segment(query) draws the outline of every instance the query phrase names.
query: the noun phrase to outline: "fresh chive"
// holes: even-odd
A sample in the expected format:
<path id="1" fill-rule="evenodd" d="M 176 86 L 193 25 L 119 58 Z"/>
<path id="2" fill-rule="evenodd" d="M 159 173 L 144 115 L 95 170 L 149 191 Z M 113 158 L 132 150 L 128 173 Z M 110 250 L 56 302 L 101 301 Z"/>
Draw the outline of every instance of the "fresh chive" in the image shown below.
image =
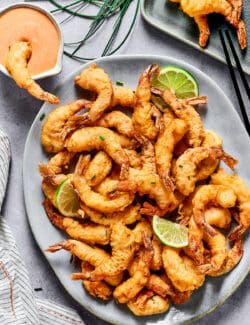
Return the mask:
<path id="1" fill-rule="evenodd" d="M 121 86 L 125 85 L 124 84 L 124 83 L 120 81 L 116 81 L 116 85 Z"/>
<path id="2" fill-rule="evenodd" d="M 183 164 L 182 166 L 181 164 L 177 167 L 182 168 L 183 168 Z"/>
<path id="3" fill-rule="evenodd" d="M 42 114 L 41 115 L 39 119 L 40 119 L 41 122 L 45 117 L 46 116 L 45 113 L 44 113 Z"/>
<path id="4" fill-rule="evenodd" d="M 99 138 L 103 141 L 105 141 L 105 136 L 104 135 L 100 135 Z"/>
<path id="5" fill-rule="evenodd" d="M 128 28 L 127 33 L 114 49 L 114 45 L 121 29 L 125 29 L 121 25 L 130 5 L 133 0 L 79 0 L 69 1 L 69 3 L 65 5 L 60 4 L 59 1 L 53 0 L 48 1 L 56 7 L 54 10 L 51 10 L 52 13 L 58 13 L 62 12 L 67 14 L 66 18 L 61 21 L 61 25 L 73 18 L 76 17 L 92 21 L 89 26 L 87 33 L 80 40 L 73 42 L 65 42 L 65 47 L 64 54 L 73 59 L 80 61 L 87 61 L 95 59 L 94 57 L 85 57 L 76 54 L 86 43 L 94 35 L 101 29 L 109 18 L 116 16 L 112 30 L 104 48 L 100 56 L 108 56 L 113 54 L 118 51 L 128 38 L 133 29 L 139 10 L 140 4 L 140 0 L 136 0 L 136 4 L 134 12 L 131 16 L 130 22 L 123 25 Z M 94 10 L 89 10 L 90 5 Z M 66 50 L 67 47 L 71 49 L 70 51 Z M 96 7 L 97 9 L 96 14 L 94 11 Z"/>
<path id="6" fill-rule="evenodd" d="M 155 180 L 151 180 L 150 183 L 151 184 L 156 184 L 156 181 Z"/>
<path id="7" fill-rule="evenodd" d="M 96 174 L 94 174 L 91 178 L 91 180 L 94 180 L 96 178 Z"/>

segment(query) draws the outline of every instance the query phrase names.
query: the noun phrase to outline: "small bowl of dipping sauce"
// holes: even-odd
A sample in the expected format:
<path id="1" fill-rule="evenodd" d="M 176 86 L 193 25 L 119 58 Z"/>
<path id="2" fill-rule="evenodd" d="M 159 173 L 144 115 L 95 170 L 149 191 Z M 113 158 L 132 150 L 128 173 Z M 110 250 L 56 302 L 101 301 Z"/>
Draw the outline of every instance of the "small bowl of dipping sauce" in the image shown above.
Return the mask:
<path id="1" fill-rule="evenodd" d="M 32 54 L 28 63 L 28 69 L 34 80 L 40 79 L 55 75 L 61 72 L 62 67 L 63 47 L 63 37 L 58 23 L 50 12 L 37 5 L 25 3 L 18 3 L 18 4 L 7 6 L 0 11 L 0 69 L 5 75 L 10 76 L 5 66 L 6 58 L 10 46 L 16 42 L 25 41 L 31 43 L 32 49 Z"/>

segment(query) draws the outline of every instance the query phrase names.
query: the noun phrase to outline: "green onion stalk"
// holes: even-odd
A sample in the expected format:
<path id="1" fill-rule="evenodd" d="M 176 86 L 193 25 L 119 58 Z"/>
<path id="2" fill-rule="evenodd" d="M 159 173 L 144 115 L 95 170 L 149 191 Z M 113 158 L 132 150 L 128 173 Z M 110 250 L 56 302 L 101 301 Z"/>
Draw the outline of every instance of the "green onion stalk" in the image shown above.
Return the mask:
<path id="1" fill-rule="evenodd" d="M 82 57 L 82 56 L 78 54 L 79 50 L 86 44 L 87 40 L 94 36 L 98 30 L 100 30 L 104 23 L 112 16 L 116 16 L 110 36 L 100 56 L 110 56 L 117 52 L 127 40 L 133 29 L 139 10 L 140 0 L 136 0 L 136 6 L 132 18 L 125 35 L 118 45 L 114 48 L 114 44 L 117 37 L 123 20 L 130 5 L 133 0 L 76 0 L 66 5 L 63 5 L 54 0 L 47 0 L 56 7 L 51 13 L 66 12 L 69 16 L 61 22 L 61 23 L 74 17 L 79 17 L 85 19 L 92 20 L 92 21 L 87 32 L 82 39 L 76 42 L 66 43 L 64 44 L 67 46 L 73 47 L 72 53 L 64 49 L 64 54 L 73 59 L 80 61 L 85 61 L 94 60 L 95 58 Z M 95 6 L 98 12 L 94 15 L 87 14 L 83 12 L 90 6 Z"/>

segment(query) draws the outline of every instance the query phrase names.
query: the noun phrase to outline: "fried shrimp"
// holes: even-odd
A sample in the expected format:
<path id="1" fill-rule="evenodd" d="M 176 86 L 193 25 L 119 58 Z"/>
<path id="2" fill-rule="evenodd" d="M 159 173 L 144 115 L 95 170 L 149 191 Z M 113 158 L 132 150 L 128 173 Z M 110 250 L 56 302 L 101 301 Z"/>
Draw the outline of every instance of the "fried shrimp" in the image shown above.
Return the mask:
<path id="1" fill-rule="evenodd" d="M 122 192 L 137 193 L 141 196 L 147 194 L 150 198 L 155 200 L 160 209 L 164 210 L 165 212 L 174 210 L 178 204 L 178 201 L 175 196 L 174 193 L 166 189 L 161 180 L 158 174 L 150 174 L 140 170 L 129 168 L 129 173 L 128 180 L 120 181 L 117 187 L 117 190 Z"/>
<path id="2" fill-rule="evenodd" d="M 151 95 L 150 86 L 150 79 L 152 75 L 158 73 L 159 69 L 159 65 L 153 64 L 149 66 L 142 74 L 139 79 L 138 85 L 135 94 L 136 100 L 133 114 L 132 119 L 134 127 L 136 132 L 146 137 L 151 140 L 154 140 L 157 136 L 159 130 L 156 126 L 161 118 L 161 114 L 150 102 Z M 153 118 L 157 120 L 154 122 Z"/>
<path id="3" fill-rule="evenodd" d="M 212 236 L 216 234 L 214 228 L 210 226 L 207 222 L 205 218 L 205 211 L 207 207 L 214 206 L 220 206 L 224 208 L 229 208 L 234 207 L 236 203 L 237 197 L 235 193 L 229 186 L 221 185 L 215 185 L 209 184 L 211 185 L 205 185 L 201 186 L 194 196 L 193 201 L 193 216 L 195 221 L 198 226 L 202 227 L 204 231 Z"/>
<path id="4" fill-rule="evenodd" d="M 178 118 L 179 118 L 186 122 L 188 129 L 185 138 L 189 146 L 194 147 L 200 146 L 203 140 L 204 136 L 204 131 L 203 124 L 201 118 L 199 114 L 191 104 L 184 99 L 178 99 L 171 91 L 167 90 L 162 90 L 154 88 L 151 88 L 152 93 L 156 95 L 161 97 L 170 107 Z M 206 97 L 202 96 L 203 97 L 197 97 L 197 103 L 204 104 L 208 103 Z"/>
<path id="5" fill-rule="evenodd" d="M 205 257 L 205 251 L 203 241 L 210 247 L 210 251 L 211 259 L 203 269 L 205 271 L 210 272 L 215 269 L 220 267 L 219 263 L 220 257 L 223 261 L 225 258 L 226 244 L 225 237 L 221 234 L 214 228 L 214 236 L 209 236 L 204 232 L 202 228 L 198 226 L 194 220 L 192 215 L 188 223 L 189 245 L 183 249 L 187 255 L 192 258 L 197 265 L 203 265 L 205 262 L 204 255 Z M 206 209 L 204 213 L 205 219 L 207 224 L 211 226 L 215 226 L 219 228 L 227 229 L 231 222 L 231 215 L 228 209 L 217 206 L 211 206 Z"/>
<path id="6" fill-rule="evenodd" d="M 109 285 L 104 281 L 92 281 L 84 280 L 82 281 L 85 289 L 86 289 L 89 294 L 96 298 L 99 298 L 105 301 L 111 299 L 113 292 L 113 290 L 111 286 Z M 81 266 L 82 272 L 89 272 L 93 270 L 93 266 L 91 266 L 88 262 L 84 261 L 82 261 Z"/>
<path id="7" fill-rule="evenodd" d="M 66 144 L 68 151 L 73 152 L 91 151 L 95 149 L 98 150 L 102 150 L 106 152 L 118 165 L 120 165 L 125 173 L 129 166 L 129 160 L 119 141 L 117 139 L 116 133 L 106 128 L 100 127 L 86 127 L 76 131 L 71 135 Z"/>
<path id="8" fill-rule="evenodd" d="M 145 243 L 145 235 L 150 238 L 152 237 L 152 231 L 151 224 L 146 220 L 142 219 L 141 221 L 137 223 L 133 230 L 132 230 L 135 237 L 135 242 L 140 245 L 146 244 Z"/>
<path id="9" fill-rule="evenodd" d="M 219 276 L 229 272 L 239 263 L 242 257 L 243 253 L 243 242 L 242 238 L 240 238 L 236 240 L 235 241 L 232 248 L 227 252 L 227 255 L 225 261 L 219 270 L 212 271 L 208 274 L 211 276 Z"/>
<path id="10" fill-rule="evenodd" d="M 108 228 L 102 225 L 94 224 L 84 224 L 72 218 L 64 217 L 54 210 L 52 204 L 46 199 L 43 204 L 48 217 L 53 224 L 58 228 L 65 231 L 68 235 L 74 239 L 86 242 L 86 243 L 95 244 L 105 245 L 109 243 L 110 237 L 110 232 Z"/>
<path id="11" fill-rule="evenodd" d="M 159 240 L 156 236 L 153 236 L 152 242 L 153 250 L 154 252 L 153 257 L 150 268 L 152 270 L 157 271 L 161 269 L 163 265 L 162 260 L 162 248 L 163 246 Z"/>
<path id="12" fill-rule="evenodd" d="M 166 312 L 169 308 L 170 306 L 168 298 L 164 298 L 158 295 L 154 294 L 154 292 L 150 290 L 149 290 L 141 292 L 141 293 L 136 297 L 128 302 L 127 306 L 135 315 L 140 316 L 145 316 L 159 314 Z"/>
<path id="13" fill-rule="evenodd" d="M 206 97 L 178 99 L 170 92 L 152 88 L 153 93 L 164 98 L 169 108 L 159 111 L 153 107 L 151 95 L 151 77 L 160 70 L 157 64 L 151 64 L 141 75 L 135 92 L 130 88 L 110 86 L 110 79 L 103 70 L 94 65 L 86 69 L 76 78 L 79 85 L 83 82 L 88 85 L 85 89 L 93 91 L 92 101 L 79 100 L 56 109 L 50 113 L 43 127 L 41 138 L 45 150 L 54 153 L 47 163 L 40 163 L 39 167 L 45 199 L 43 205 L 51 224 L 56 227 L 63 237 L 67 235 L 71 238 L 48 247 L 47 252 L 54 252 L 64 249 L 73 255 L 75 267 L 82 268 L 71 275 L 72 280 L 80 280 L 87 293 L 96 299 L 101 299 L 105 302 L 113 298 L 113 302 L 125 305 L 135 316 L 145 316 L 165 313 L 171 304 L 182 304 L 189 300 L 194 291 L 202 286 L 207 276 L 219 276 L 232 270 L 239 262 L 243 254 L 243 235 L 250 225 L 250 190 L 238 175 L 230 175 L 217 167 L 221 160 L 233 170 L 237 161 L 222 150 L 222 139 L 213 131 L 204 129 L 201 118 L 193 106 L 206 102 Z M 167 232 L 171 228 L 171 236 L 179 235 L 177 230 L 161 220 L 155 223 L 151 218 L 156 215 L 185 226 L 188 231 L 188 242 L 186 247 L 174 248 L 162 243 L 171 238 Z M 76 192 L 79 203 L 74 217 L 64 217 L 59 211 L 69 212 L 74 203 L 67 191 L 72 189 Z M 176 237 L 176 245 L 182 242 L 182 235 Z M 88 113 L 79 112 L 83 107 Z M 132 116 L 124 115 L 128 110 Z M 57 262 L 64 263 L 64 257 Z"/>
<path id="14" fill-rule="evenodd" d="M 199 266 L 199 270 L 208 275 L 219 270 L 221 268 L 227 257 L 227 248 L 226 239 L 224 235 L 217 230 L 215 230 L 215 235 L 211 236 L 205 232 L 204 231 L 203 238 L 209 249 L 210 257 L 210 262 Z"/>
<path id="15" fill-rule="evenodd" d="M 163 115 L 164 127 L 164 131 L 160 132 L 157 138 L 155 145 L 155 153 L 157 169 L 158 173 L 167 189 L 174 190 L 174 186 L 173 182 L 170 177 L 171 162 L 175 145 L 179 142 L 186 132 L 187 130 L 187 125 L 183 120 L 174 118 L 172 112 L 168 111 Z"/>
<path id="16" fill-rule="evenodd" d="M 197 268 L 192 260 L 188 257 L 184 255 L 181 255 L 181 250 L 165 246 L 164 245 L 162 254 L 163 264 L 167 275 L 171 281 L 175 288 L 182 292 L 185 291 L 191 291 L 200 287 L 203 283 L 205 279 L 205 275 L 200 272 Z"/>
<path id="17" fill-rule="evenodd" d="M 96 246 L 91 246 L 82 242 L 73 239 L 69 239 L 55 244 L 50 246 L 45 251 L 53 253 L 63 249 L 68 251 L 72 254 L 78 257 L 81 261 L 85 261 L 92 265 L 92 266 L 97 267 L 101 264 L 104 263 L 110 259 L 110 255 L 103 249 Z M 107 276 L 104 280 L 111 285 L 114 286 L 118 285 L 122 281 L 123 274 L 121 273 L 115 276 Z M 84 279 L 84 277 L 82 278 L 81 274 L 72 274 L 72 278 L 76 280 L 78 279 Z"/>
<path id="18" fill-rule="evenodd" d="M 126 225 L 132 224 L 137 221 L 141 219 L 140 209 L 140 205 L 139 204 L 135 205 L 130 205 L 127 207 L 122 211 L 120 211 L 112 213 L 104 214 L 92 209 L 85 205 L 81 203 L 81 208 L 86 214 L 92 222 L 99 224 L 108 226 L 111 225 L 120 221 L 124 223 Z"/>
<path id="19" fill-rule="evenodd" d="M 121 134 L 131 138 L 135 136 L 135 131 L 132 123 L 132 119 L 121 111 L 113 111 L 102 115 L 104 116 L 102 116 L 97 122 L 96 120 L 96 125 L 99 126 L 109 128 L 114 128 L 118 131 L 117 132 Z"/>
<path id="20" fill-rule="evenodd" d="M 117 86 L 113 87 L 113 94 L 110 106 L 110 108 L 119 107 L 124 107 L 133 108 L 135 104 L 135 92 L 130 88 L 122 86 Z"/>
<path id="21" fill-rule="evenodd" d="M 115 299 L 120 303 L 127 303 L 137 295 L 144 287 L 148 281 L 150 276 L 150 272 L 149 268 L 153 257 L 153 250 L 150 238 L 143 231 L 143 237 L 144 247 L 138 252 L 138 256 L 134 258 L 131 267 L 129 267 L 129 272 L 131 277 L 126 280 L 116 287 L 113 294 Z"/>
<path id="22" fill-rule="evenodd" d="M 32 54 L 32 45 L 28 42 L 16 42 L 10 46 L 9 51 L 7 55 L 6 62 L 6 68 L 15 81 L 19 87 L 26 89 L 31 95 L 38 99 L 48 102 L 52 104 L 59 104 L 60 100 L 56 96 L 45 91 L 33 80 L 28 70 L 28 63 L 30 58 Z"/>
<path id="23" fill-rule="evenodd" d="M 85 169 L 84 172 L 84 176 L 89 186 L 95 186 L 101 183 L 105 178 L 111 171 L 112 167 L 112 159 L 103 151 L 98 151 Z"/>
<path id="24" fill-rule="evenodd" d="M 193 17 L 199 29 L 199 44 L 201 47 L 205 47 L 207 43 L 210 33 L 207 17 L 210 13 L 215 13 L 223 15 L 228 22 L 237 30 L 238 39 L 241 49 L 244 49 L 246 46 L 246 31 L 244 23 L 241 19 L 242 4 L 242 0 L 214 0 L 216 1 L 206 0 L 199 1 L 193 0 L 169 0 L 171 1 L 180 3 L 181 8 L 188 16 Z"/>
<path id="25" fill-rule="evenodd" d="M 221 168 L 219 171 L 211 176 L 211 184 L 224 184 L 230 188 L 236 193 L 237 197 L 237 207 L 239 211 L 239 216 L 237 222 L 240 224 L 236 227 L 235 227 L 229 235 L 229 240 L 233 241 L 237 239 L 242 237 L 242 236 L 250 226 L 250 190 L 238 174 L 231 175 Z"/>
<path id="26" fill-rule="evenodd" d="M 97 98 L 91 105 L 90 110 L 84 114 L 84 119 L 86 123 L 93 122 L 100 118 L 104 112 L 109 106 L 111 102 L 113 93 L 113 89 L 111 81 L 109 77 L 102 68 L 98 68 L 96 64 L 91 64 L 90 66 L 82 71 L 80 75 L 75 77 L 75 83 L 82 88 L 93 92 L 97 94 Z"/>
<path id="27" fill-rule="evenodd" d="M 84 156 L 80 156 L 79 160 L 74 174 L 72 180 L 74 186 L 78 192 L 81 200 L 84 204 L 91 208 L 104 213 L 112 213 L 117 211 L 121 211 L 123 210 L 132 203 L 134 198 L 133 194 L 129 193 L 121 193 L 114 198 L 115 199 L 110 199 L 109 197 L 93 191 L 91 187 L 88 184 L 86 178 L 82 174 L 84 169 L 81 163 L 85 164 L 84 160 Z"/>
<path id="28" fill-rule="evenodd" d="M 208 158 L 219 159 L 223 160 L 232 170 L 234 167 L 237 162 L 238 161 L 226 153 L 222 149 L 211 147 L 197 147 L 195 148 L 190 148 L 183 153 L 176 161 L 176 173 L 175 177 L 177 189 L 185 195 L 188 195 L 194 191 L 196 182 L 202 178 L 200 178 L 204 173 L 204 172 L 199 175 L 199 166 L 202 165 L 203 160 Z M 210 175 L 206 175 L 206 179 L 207 177 Z"/>
<path id="29" fill-rule="evenodd" d="M 82 109 L 83 109 L 86 103 L 86 100 L 77 100 L 63 106 L 57 108 L 50 113 L 42 127 L 41 136 L 41 142 L 46 152 L 51 153 L 56 153 L 64 149 L 65 143 L 65 125 L 69 117 L 73 115 Z"/>
<path id="30" fill-rule="evenodd" d="M 83 278 L 87 279 L 91 281 L 98 281 L 103 279 L 107 276 L 115 276 L 125 270 L 128 266 L 132 260 L 134 256 L 136 246 L 135 244 L 135 240 L 133 232 L 120 222 L 112 225 L 111 228 L 111 238 L 110 242 L 112 250 L 112 254 L 110 259 L 101 264 L 96 267 L 94 271 L 89 273 L 83 274 Z"/>
<path id="31" fill-rule="evenodd" d="M 216 169 L 219 163 L 219 159 L 215 159 L 212 155 L 202 161 L 202 165 L 200 167 L 198 171 L 197 178 L 199 180 L 203 180 L 209 177 Z M 205 135 L 203 141 L 201 145 L 203 147 L 212 147 L 221 148 L 222 146 L 222 140 L 214 131 L 210 130 L 204 130 Z"/>

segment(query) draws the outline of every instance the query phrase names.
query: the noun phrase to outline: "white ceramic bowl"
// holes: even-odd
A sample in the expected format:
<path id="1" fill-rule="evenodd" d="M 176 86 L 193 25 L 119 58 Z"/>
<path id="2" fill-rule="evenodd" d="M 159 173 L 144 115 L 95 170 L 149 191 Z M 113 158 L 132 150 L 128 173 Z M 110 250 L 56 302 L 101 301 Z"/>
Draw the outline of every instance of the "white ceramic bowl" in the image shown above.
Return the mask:
<path id="1" fill-rule="evenodd" d="M 51 13 L 45 9 L 37 5 L 22 2 L 17 4 L 6 6 L 8 7 L 1 8 L 0 13 L 0 17 L 5 13 L 10 10 L 18 8 L 30 8 L 38 11 L 42 13 L 47 16 L 54 25 L 58 33 L 60 42 L 57 59 L 55 66 L 51 69 L 39 74 L 31 76 L 35 80 L 40 79 L 52 76 L 57 74 L 61 72 L 62 68 L 63 46 L 63 38 L 61 30 L 59 25 Z M 10 77 L 10 75 L 5 67 L 1 63 L 0 65 L 0 71 L 2 72 L 6 75 Z"/>

